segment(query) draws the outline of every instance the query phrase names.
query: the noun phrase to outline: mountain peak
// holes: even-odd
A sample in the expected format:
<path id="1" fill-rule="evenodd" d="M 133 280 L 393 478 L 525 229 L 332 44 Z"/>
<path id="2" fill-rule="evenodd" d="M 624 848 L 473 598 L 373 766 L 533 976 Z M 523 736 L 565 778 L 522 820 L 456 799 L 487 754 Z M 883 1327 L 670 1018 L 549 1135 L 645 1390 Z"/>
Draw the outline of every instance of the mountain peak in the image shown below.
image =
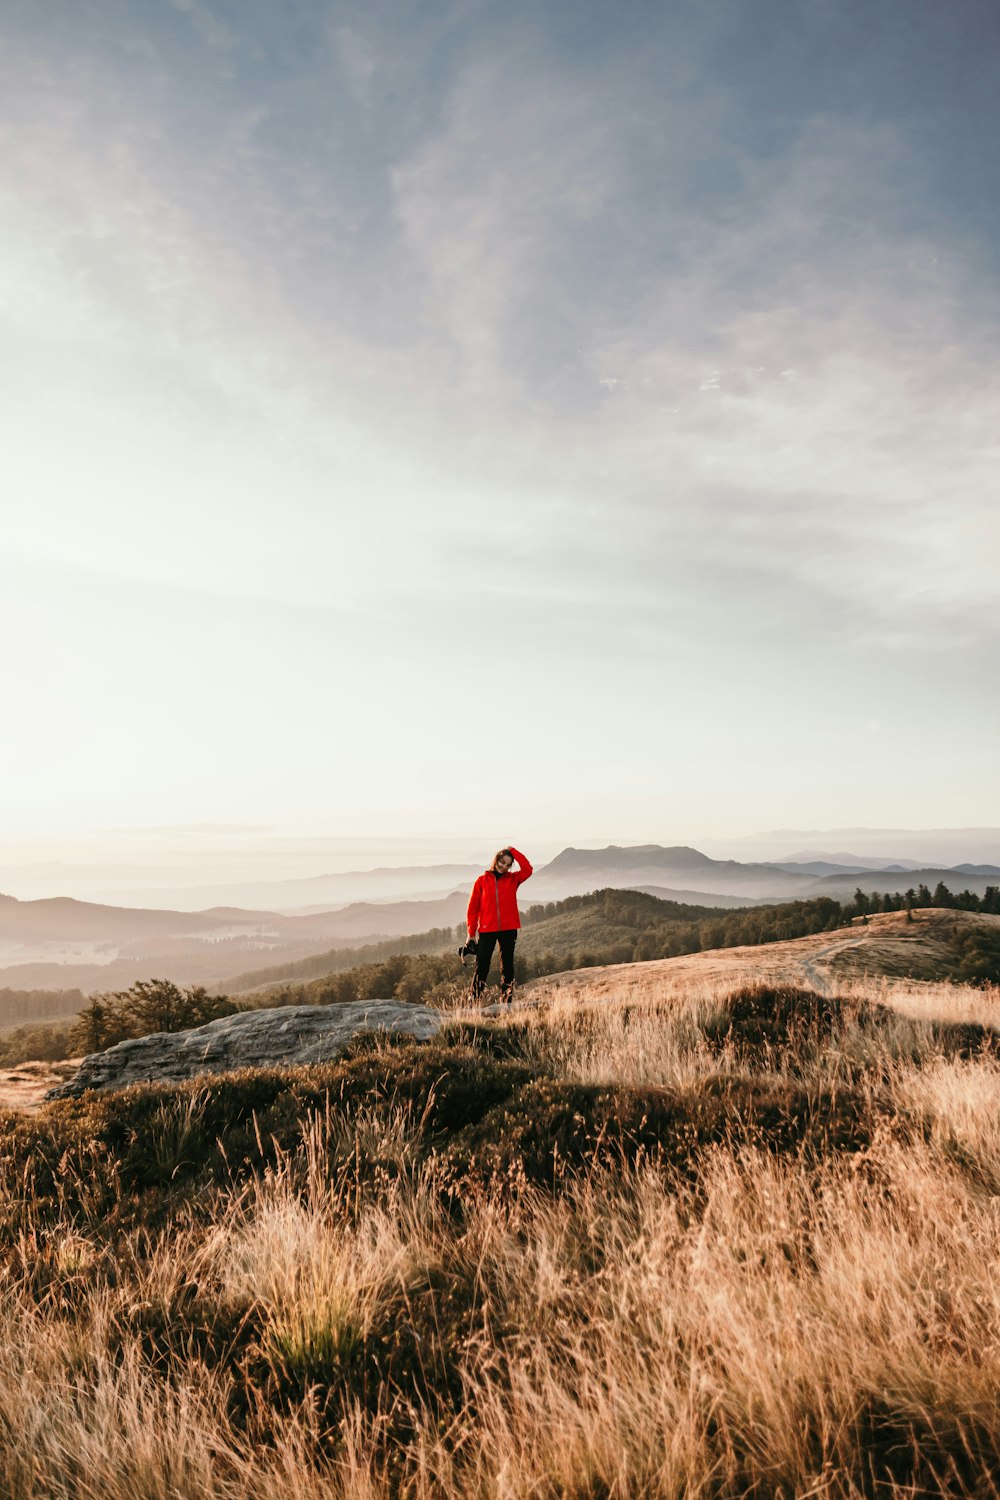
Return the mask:
<path id="1" fill-rule="evenodd" d="M 661 846 L 656 843 L 632 846 L 609 845 L 602 849 L 578 849 L 571 847 L 564 849 L 545 867 L 547 872 L 565 872 L 590 868 L 630 870 L 654 867 L 673 869 L 708 867 L 716 863 L 703 853 L 688 846 Z"/>

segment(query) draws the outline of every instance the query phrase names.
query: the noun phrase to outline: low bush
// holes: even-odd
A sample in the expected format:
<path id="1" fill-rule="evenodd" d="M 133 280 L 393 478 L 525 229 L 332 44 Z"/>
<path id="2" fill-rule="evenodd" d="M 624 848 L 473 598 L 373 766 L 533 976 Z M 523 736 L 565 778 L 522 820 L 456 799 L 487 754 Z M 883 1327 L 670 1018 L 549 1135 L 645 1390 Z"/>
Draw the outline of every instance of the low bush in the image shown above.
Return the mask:
<path id="1" fill-rule="evenodd" d="M 464 1176 L 486 1180 L 517 1175 L 553 1187 L 563 1177 L 598 1166 L 652 1163 L 688 1178 L 696 1177 L 705 1152 L 715 1147 L 737 1149 L 748 1146 L 776 1154 L 817 1156 L 832 1152 L 857 1152 L 870 1146 L 876 1128 L 888 1115 L 874 1108 L 870 1097 L 847 1090 L 807 1091 L 761 1080 L 723 1076 L 706 1078 L 687 1090 L 585 1086 L 544 1079 L 531 1082 L 460 1134 L 446 1150 L 446 1160 Z"/>
<path id="2" fill-rule="evenodd" d="M 125 991 L 93 995 L 78 1016 L 73 1033 L 73 1044 L 77 1050 L 86 1053 L 102 1051 L 122 1041 L 161 1032 L 172 1033 L 203 1025 L 210 1021 L 235 1012 L 241 1007 L 226 995 L 211 995 L 201 986 L 182 990 L 168 979 L 139 980 Z"/>
<path id="3" fill-rule="evenodd" d="M 349 1116 L 362 1107 L 370 1112 L 406 1110 L 426 1141 L 449 1137 L 476 1122 L 535 1075 L 530 1067 L 470 1048 L 408 1042 L 374 1051 L 363 1049 L 334 1063 L 299 1068 L 247 1069 L 179 1085 L 136 1084 L 124 1090 L 58 1101 L 37 1115 L 0 1114 L 0 1200 L 8 1214 L 29 1214 L 33 1222 L 49 1222 L 61 1215 L 105 1223 L 110 1233 L 180 1211 L 207 1189 L 232 1188 L 300 1146 L 309 1119 L 330 1108 Z M 213 1199 L 204 1198 L 205 1214 L 213 1213 Z"/>
<path id="4" fill-rule="evenodd" d="M 725 1000 L 716 1014 L 702 1024 L 702 1032 L 714 1053 L 726 1052 L 740 1067 L 752 1071 L 781 1070 L 795 1072 L 811 1066 L 823 1053 L 845 1048 L 849 1034 L 869 1045 L 874 1065 L 882 1067 L 889 1057 L 917 1062 L 931 1049 L 939 1055 L 967 1057 L 995 1046 L 999 1033 L 977 1023 L 911 1022 L 887 1006 L 874 1000 L 824 996 L 797 987 L 756 984 L 741 988 Z"/>

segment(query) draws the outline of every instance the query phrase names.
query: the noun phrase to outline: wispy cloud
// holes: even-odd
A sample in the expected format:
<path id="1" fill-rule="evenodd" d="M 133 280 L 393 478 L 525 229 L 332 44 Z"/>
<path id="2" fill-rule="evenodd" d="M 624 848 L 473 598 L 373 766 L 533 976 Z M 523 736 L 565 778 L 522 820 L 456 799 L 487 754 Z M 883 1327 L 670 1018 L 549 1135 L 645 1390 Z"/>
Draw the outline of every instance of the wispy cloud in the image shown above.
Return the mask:
<path id="1" fill-rule="evenodd" d="M 482 622 L 501 619 L 487 662 L 512 680 L 536 727 L 522 777 L 581 752 L 590 774 L 615 774 L 610 727 L 592 730 L 584 753 L 567 729 L 558 682 L 636 704 L 636 734 L 653 746 L 673 720 L 667 700 L 640 698 L 657 666 L 703 717 L 698 744 L 718 735 L 719 711 L 699 682 L 725 683 L 765 761 L 772 731 L 727 667 L 735 650 L 759 675 L 799 677 L 811 656 L 868 702 L 882 692 L 872 642 L 905 686 L 896 721 L 910 725 L 929 687 L 913 666 L 954 652 L 981 663 L 994 651 L 998 362 L 990 249 L 977 213 L 952 209 L 914 101 L 935 97 L 929 46 L 940 25 L 921 4 L 895 80 L 882 86 L 882 43 L 844 72 L 858 35 L 838 13 L 798 20 L 773 0 L 760 19 L 781 58 L 753 38 L 736 8 L 651 7 L 611 24 L 601 6 L 491 7 L 467 0 L 406 17 L 377 5 L 235 10 L 204 0 L 136 3 L 117 29 L 101 23 L 97 5 L 16 10 L 0 82 L 7 124 L 0 139 L 0 308 L 7 354 L 5 466 L 16 488 L 5 540 L 65 593 L 67 572 L 153 591 L 162 626 L 179 598 L 210 639 L 280 640 L 310 664 L 318 640 L 338 663 L 357 651 L 341 681 L 356 706 L 385 678 L 434 662 L 433 681 L 472 680 L 483 667 Z M 199 665 L 159 673 L 176 705 L 192 672 L 206 706 L 224 669 L 210 650 Z M 427 696 L 403 694 L 430 761 L 452 754 Z M 300 733 L 336 734 L 337 717 L 301 709 Z M 360 785 L 380 740 L 369 735 L 351 763 Z M 987 99 L 985 65 L 969 60 L 970 95 Z M 956 159 L 963 149 L 953 113 L 941 125 Z M 197 659 L 196 631 L 185 626 L 172 639 Z M 996 712 L 963 687 L 977 724 Z M 306 669 L 287 678 L 307 697 Z"/>

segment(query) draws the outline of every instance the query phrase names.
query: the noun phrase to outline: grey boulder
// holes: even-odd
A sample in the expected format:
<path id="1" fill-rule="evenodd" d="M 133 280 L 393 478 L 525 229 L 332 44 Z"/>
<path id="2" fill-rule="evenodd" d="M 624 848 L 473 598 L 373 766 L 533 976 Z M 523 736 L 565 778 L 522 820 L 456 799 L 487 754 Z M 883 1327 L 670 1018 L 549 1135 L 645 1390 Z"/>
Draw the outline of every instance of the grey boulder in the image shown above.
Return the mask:
<path id="1" fill-rule="evenodd" d="M 105 1051 L 86 1056 L 71 1079 L 46 1093 L 46 1100 L 77 1096 L 88 1090 L 118 1089 L 137 1082 L 180 1082 L 202 1075 L 249 1067 L 262 1067 L 317 1063 L 333 1059 L 358 1033 L 378 1030 L 405 1034 L 423 1042 L 435 1036 L 442 1023 L 442 1013 L 427 1006 L 391 1000 L 373 1000 L 321 1006 L 295 1006 L 236 1013 L 184 1032 L 159 1033 L 118 1043 Z"/>

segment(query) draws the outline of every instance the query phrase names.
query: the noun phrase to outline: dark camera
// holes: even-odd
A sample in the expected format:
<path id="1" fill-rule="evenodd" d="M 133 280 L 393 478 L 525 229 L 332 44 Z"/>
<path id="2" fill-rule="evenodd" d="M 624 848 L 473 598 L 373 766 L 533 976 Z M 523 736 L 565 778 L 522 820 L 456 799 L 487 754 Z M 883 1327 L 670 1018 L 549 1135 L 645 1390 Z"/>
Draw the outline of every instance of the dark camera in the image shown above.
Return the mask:
<path id="1" fill-rule="evenodd" d="M 478 949 L 476 939 L 470 938 L 467 942 L 458 948 L 458 954 L 463 960 L 468 957 L 477 957 Z"/>

